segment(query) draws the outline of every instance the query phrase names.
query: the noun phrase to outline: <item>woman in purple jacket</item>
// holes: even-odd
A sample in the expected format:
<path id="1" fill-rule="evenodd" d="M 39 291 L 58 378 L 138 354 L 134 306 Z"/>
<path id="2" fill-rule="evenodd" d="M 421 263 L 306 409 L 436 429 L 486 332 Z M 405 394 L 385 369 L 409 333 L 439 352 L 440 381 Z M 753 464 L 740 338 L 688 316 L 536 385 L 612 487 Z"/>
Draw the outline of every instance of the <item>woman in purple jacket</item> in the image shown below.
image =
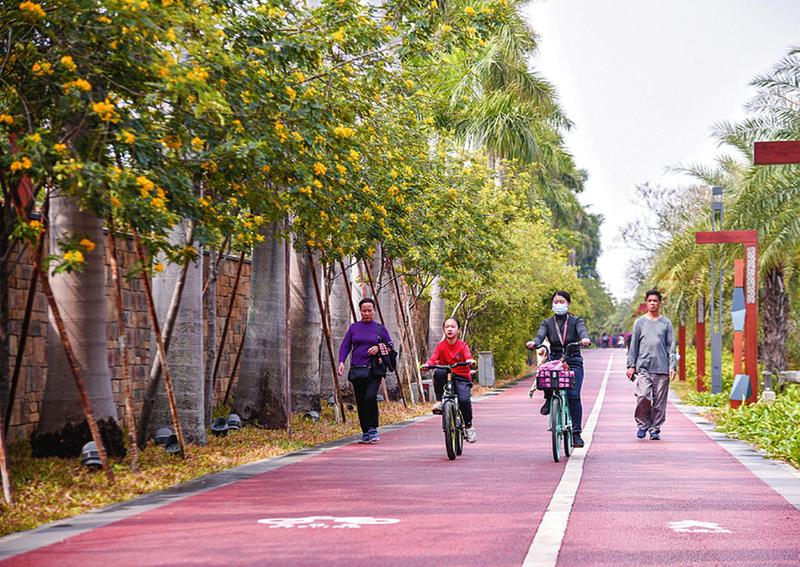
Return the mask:
<path id="1" fill-rule="evenodd" d="M 352 324 L 349 328 L 340 347 L 338 372 L 340 376 L 344 373 L 346 356 L 351 355 L 351 361 L 348 379 L 353 385 L 357 403 L 357 409 L 362 432 L 360 443 L 375 443 L 379 441 L 378 426 L 379 416 L 377 400 L 377 393 L 382 379 L 386 372 L 385 366 L 381 363 L 379 343 L 383 343 L 393 350 L 391 338 L 386 328 L 374 321 L 375 310 L 374 299 L 364 298 L 359 303 L 361 320 Z"/>

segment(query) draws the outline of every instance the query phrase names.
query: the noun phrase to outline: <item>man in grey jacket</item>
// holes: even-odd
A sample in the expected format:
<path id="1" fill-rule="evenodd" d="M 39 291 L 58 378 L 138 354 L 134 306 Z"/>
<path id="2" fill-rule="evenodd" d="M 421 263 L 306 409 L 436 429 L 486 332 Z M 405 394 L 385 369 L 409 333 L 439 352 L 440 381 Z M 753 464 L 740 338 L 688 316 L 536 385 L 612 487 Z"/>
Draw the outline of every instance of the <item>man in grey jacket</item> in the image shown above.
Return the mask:
<path id="1" fill-rule="evenodd" d="M 669 387 L 669 381 L 674 379 L 676 374 L 676 363 L 674 330 L 670 320 L 660 313 L 662 296 L 658 290 L 653 289 L 646 292 L 645 297 L 647 312 L 634 323 L 627 359 L 627 375 L 630 380 L 635 381 L 636 410 L 634 416 L 638 426 L 637 437 L 642 440 L 649 432 L 651 440 L 660 440 L 660 427 L 664 424 Z"/>

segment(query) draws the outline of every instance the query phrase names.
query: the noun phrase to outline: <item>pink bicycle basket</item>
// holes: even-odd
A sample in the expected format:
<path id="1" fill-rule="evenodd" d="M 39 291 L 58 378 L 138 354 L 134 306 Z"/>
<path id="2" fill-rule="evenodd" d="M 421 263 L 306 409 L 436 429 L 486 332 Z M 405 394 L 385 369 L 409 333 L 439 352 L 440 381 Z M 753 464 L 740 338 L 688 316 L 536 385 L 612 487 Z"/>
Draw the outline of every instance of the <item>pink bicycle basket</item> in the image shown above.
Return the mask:
<path id="1" fill-rule="evenodd" d="M 542 390 L 547 389 L 572 389 L 575 385 L 575 375 L 574 371 L 570 370 L 560 361 L 551 361 L 541 365 L 537 370 L 536 380 L 538 389 Z"/>

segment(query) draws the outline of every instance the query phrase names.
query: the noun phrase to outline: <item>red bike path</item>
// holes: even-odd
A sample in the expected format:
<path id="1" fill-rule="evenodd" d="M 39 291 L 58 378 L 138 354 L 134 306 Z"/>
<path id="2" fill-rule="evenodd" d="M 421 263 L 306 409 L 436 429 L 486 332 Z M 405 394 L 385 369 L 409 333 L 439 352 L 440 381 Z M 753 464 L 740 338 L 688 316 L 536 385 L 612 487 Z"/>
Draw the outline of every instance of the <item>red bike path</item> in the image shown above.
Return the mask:
<path id="1" fill-rule="evenodd" d="M 474 403 L 478 443 L 466 446 L 462 457 L 450 462 L 445 455 L 440 421 L 436 417 L 383 433 L 377 445 L 346 444 L 262 474 L 203 492 L 7 559 L 2 565 L 36 566 L 151 565 L 513 565 L 546 563 L 530 548 L 535 534 L 551 529 L 541 524 L 565 469 L 565 462 L 553 463 L 545 417 L 539 415 L 540 393 L 532 401 L 527 397 L 528 380 L 500 393 Z M 557 565 L 800 565 L 800 512 L 671 405 L 661 442 L 635 439 L 632 386 L 624 377 L 624 351 L 611 349 L 586 352 L 586 376 L 583 393 L 585 422 L 598 397 L 605 399 L 586 456 L 574 462 L 584 468 L 558 556 Z M 614 355 L 605 392 L 600 392 L 609 357 Z"/>

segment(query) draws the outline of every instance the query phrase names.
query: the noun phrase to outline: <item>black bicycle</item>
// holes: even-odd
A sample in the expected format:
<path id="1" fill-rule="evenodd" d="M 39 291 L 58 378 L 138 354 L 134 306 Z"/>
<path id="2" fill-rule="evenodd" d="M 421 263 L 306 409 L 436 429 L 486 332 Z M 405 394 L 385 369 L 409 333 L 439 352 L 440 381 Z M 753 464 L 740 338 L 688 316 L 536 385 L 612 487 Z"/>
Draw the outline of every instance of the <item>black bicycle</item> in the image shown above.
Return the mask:
<path id="1" fill-rule="evenodd" d="M 458 405 L 458 399 L 452 377 L 452 368 L 464 366 L 471 366 L 473 362 L 460 362 L 453 365 L 437 365 L 423 366 L 423 369 L 429 369 L 433 370 L 440 369 L 447 372 L 447 376 L 443 391 L 441 411 L 446 451 L 449 459 L 453 460 L 463 452 L 465 432 L 463 418 Z"/>

